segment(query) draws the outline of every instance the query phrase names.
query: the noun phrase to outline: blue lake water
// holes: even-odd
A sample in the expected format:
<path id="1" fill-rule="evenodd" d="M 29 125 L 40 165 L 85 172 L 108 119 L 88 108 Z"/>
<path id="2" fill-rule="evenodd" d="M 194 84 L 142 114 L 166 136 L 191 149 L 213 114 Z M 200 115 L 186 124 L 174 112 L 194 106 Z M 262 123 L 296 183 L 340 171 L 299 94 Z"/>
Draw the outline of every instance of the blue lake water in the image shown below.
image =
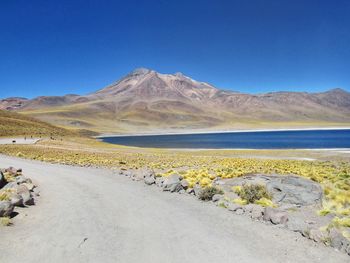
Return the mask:
<path id="1" fill-rule="evenodd" d="M 350 148 L 350 129 L 346 130 L 315 130 L 271 131 L 242 132 L 224 133 L 196 134 L 164 135 L 125 136 L 102 137 L 101 139 L 105 142 L 122 145 L 140 147 L 163 148 L 181 148 L 204 149 L 281 149 L 307 149 L 330 148 Z"/>

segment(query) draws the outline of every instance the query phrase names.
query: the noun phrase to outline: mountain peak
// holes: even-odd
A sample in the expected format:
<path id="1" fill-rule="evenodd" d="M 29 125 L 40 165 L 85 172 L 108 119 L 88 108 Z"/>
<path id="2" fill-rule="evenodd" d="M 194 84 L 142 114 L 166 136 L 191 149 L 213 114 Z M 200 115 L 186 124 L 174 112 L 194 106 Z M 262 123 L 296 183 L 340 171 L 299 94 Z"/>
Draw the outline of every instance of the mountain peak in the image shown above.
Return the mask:
<path id="1" fill-rule="evenodd" d="M 329 90 L 328 93 L 349 93 L 347 91 L 341 88 L 336 88 Z"/>
<path id="2" fill-rule="evenodd" d="M 144 68 L 140 67 L 142 68 L 137 68 L 134 70 L 129 74 L 127 75 L 144 75 L 153 71 L 153 70 L 145 68 Z"/>

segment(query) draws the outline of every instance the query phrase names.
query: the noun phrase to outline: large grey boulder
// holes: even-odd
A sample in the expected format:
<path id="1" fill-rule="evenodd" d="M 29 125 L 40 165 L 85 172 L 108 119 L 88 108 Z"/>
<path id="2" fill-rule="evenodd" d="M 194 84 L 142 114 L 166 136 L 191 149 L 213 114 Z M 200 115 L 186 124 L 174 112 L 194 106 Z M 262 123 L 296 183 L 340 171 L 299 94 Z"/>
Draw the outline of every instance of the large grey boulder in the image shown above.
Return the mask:
<path id="1" fill-rule="evenodd" d="M 165 179 L 163 183 L 163 191 L 177 192 L 184 188 L 182 186 L 181 183 L 181 177 L 177 174 L 172 174 Z"/>
<path id="2" fill-rule="evenodd" d="M 316 205 L 321 204 L 322 199 L 323 195 L 323 191 L 321 187 L 318 183 L 300 176 L 288 175 L 273 175 L 253 174 L 234 178 L 217 180 L 216 184 L 219 185 L 226 192 L 230 192 L 233 186 L 241 186 L 245 184 L 258 184 L 265 185 L 268 191 L 273 197 L 273 202 L 277 204 L 282 205 L 290 204 L 300 206 Z"/>
<path id="3" fill-rule="evenodd" d="M 14 209 L 14 207 L 11 203 L 10 201 L 0 201 L 0 217 L 7 217 L 11 215 Z"/>
<path id="4" fill-rule="evenodd" d="M 272 180 L 266 183 L 267 190 L 272 194 L 274 203 L 293 204 L 304 206 L 309 205 L 320 204 L 322 200 L 323 192 L 321 186 L 317 183 L 307 179 L 301 177 L 293 176 L 285 176 L 280 178 L 277 180 Z"/>

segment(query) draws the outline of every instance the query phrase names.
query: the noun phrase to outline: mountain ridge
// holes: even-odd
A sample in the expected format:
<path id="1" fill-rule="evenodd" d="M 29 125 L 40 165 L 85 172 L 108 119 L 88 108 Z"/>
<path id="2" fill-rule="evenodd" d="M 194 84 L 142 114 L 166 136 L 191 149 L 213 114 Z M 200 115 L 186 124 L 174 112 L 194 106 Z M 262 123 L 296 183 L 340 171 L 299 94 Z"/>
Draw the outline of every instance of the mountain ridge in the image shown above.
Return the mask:
<path id="1" fill-rule="evenodd" d="M 338 87 L 325 92 L 312 93 L 306 92 L 290 92 L 286 91 L 252 94 L 223 90 L 207 83 L 195 80 L 181 73 L 163 74 L 150 69 L 140 68 L 134 70 L 117 81 L 101 89 L 86 95 L 42 96 L 33 99 L 13 98 L 0 100 L 0 109 L 14 110 L 63 127 L 90 129 L 94 131 L 105 132 L 136 132 L 140 129 L 151 131 L 157 130 L 238 128 L 276 126 L 277 128 L 298 125 L 305 126 L 318 124 L 322 126 L 331 124 L 350 125 L 350 93 Z"/>

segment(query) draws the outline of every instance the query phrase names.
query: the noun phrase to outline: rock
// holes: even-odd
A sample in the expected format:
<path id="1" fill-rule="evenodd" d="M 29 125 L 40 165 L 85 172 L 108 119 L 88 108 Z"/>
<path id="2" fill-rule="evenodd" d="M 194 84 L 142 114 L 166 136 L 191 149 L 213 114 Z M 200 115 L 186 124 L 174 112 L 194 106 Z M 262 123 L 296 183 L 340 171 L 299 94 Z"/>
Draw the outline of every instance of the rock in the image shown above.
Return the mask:
<path id="1" fill-rule="evenodd" d="M 217 202 L 218 201 L 224 197 L 224 195 L 220 194 L 216 194 L 212 197 L 212 201 L 215 202 Z"/>
<path id="2" fill-rule="evenodd" d="M 230 211 L 236 212 L 238 209 L 242 209 L 242 206 L 234 203 L 228 203 L 227 209 Z"/>
<path id="3" fill-rule="evenodd" d="M 23 200 L 22 196 L 16 193 L 12 193 L 10 196 L 10 201 L 13 206 L 22 206 L 20 207 L 24 206 L 23 201 Z"/>
<path id="4" fill-rule="evenodd" d="M 308 179 L 296 176 L 286 176 L 266 183 L 267 190 L 272 194 L 274 203 L 292 204 L 304 206 L 309 205 L 320 204 L 322 200 L 323 192 L 321 186 L 317 183 Z"/>
<path id="5" fill-rule="evenodd" d="M 14 207 L 11 203 L 10 201 L 0 201 L 0 217 L 7 217 L 11 215 L 14 209 Z"/>
<path id="6" fill-rule="evenodd" d="M 18 171 L 21 172 L 22 172 L 22 169 L 16 170 L 18 169 L 13 168 L 15 167 L 10 167 L 6 169 L 5 168 L 5 172 L 8 172 L 9 174 L 14 176 L 15 174 L 16 176 Z"/>
<path id="7" fill-rule="evenodd" d="M 182 188 L 179 192 L 179 194 L 185 194 L 187 192 L 183 189 Z"/>
<path id="8" fill-rule="evenodd" d="M 181 180 L 181 186 L 184 187 L 182 188 L 186 190 L 189 186 L 189 182 L 185 179 L 182 179 L 184 180 Z"/>
<path id="9" fill-rule="evenodd" d="M 15 188 L 19 185 L 15 182 L 10 182 L 6 184 L 2 189 L 6 190 L 4 189 L 10 189 Z"/>
<path id="10" fill-rule="evenodd" d="M 199 196 L 202 190 L 202 187 L 198 184 L 196 184 L 193 188 L 194 194 L 197 196 Z"/>
<path id="11" fill-rule="evenodd" d="M 225 192 L 225 197 L 231 200 L 238 199 L 239 197 L 239 195 L 234 192 Z"/>
<path id="12" fill-rule="evenodd" d="M 331 246 L 339 250 L 340 251 L 347 252 L 347 254 L 349 250 L 348 248 L 350 245 L 350 241 L 344 237 L 342 233 L 338 230 L 336 228 L 332 228 L 329 233 L 330 243 Z"/>
<path id="13" fill-rule="evenodd" d="M 190 194 L 194 194 L 194 192 L 193 188 L 187 188 L 186 191 L 186 193 Z"/>
<path id="14" fill-rule="evenodd" d="M 259 184 L 266 185 L 268 191 L 272 194 L 274 203 L 278 203 L 279 205 L 288 204 L 292 204 L 301 206 L 312 205 L 316 205 L 321 204 L 323 193 L 321 186 L 316 182 L 299 176 L 285 175 L 272 175 L 254 174 L 252 175 L 248 175 L 235 178 L 217 180 L 217 184 L 226 192 L 232 191 L 232 186 L 241 186 L 245 184 Z"/>
<path id="15" fill-rule="evenodd" d="M 180 176 L 176 174 L 172 174 L 164 180 L 163 185 L 163 191 L 177 192 L 181 190 L 182 188 L 180 178 Z"/>
<path id="16" fill-rule="evenodd" d="M 324 241 L 326 236 L 325 235 L 321 230 L 317 229 L 310 229 L 308 232 L 308 238 L 316 242 L 322 242 Z"/>
<path id="17" fill-rule="evenodd" d="M 227 208 L 230 204 L 228 201 L 224 199 L 221 199 L 217 202 L 216 203 L 217 206 Z"/>
<path id="18" fill-rule="evenodd" d="M 31 179 L 28 178 L 24 176 L 18 176 L 14 179 L 16 179 L 17 184 L 30 183 L 32 183 Z"/>
<path id="19" fill-rule="evenodd" d="M 40 196 L 40 191 L 36 186 L 33 190 L 33 195 L 36 196 Z"/>
<path id="20" fill-rule="evenodd" d="M 155 179 L 155 183 L 158 187 L 162 187 L 163 186 L 164 178 L 162 177 L 156 177 Z"/>
<path id="21" fill-rule="evenodd" d="M 23 185 L 27 187 L 29 191 L 33 191 L 33 190 L 35 187 L 35 185 L 31 183 L 23 183 Z"/>
<path id="22" fill-rule="evenodd" d="M 269 221 L 273 223 L 274 224 L 286 224 L 288 220 L 288 213 L 284 211 L 280 211 L 280 210 L 269 207 L 266 207 L 264 211 L 264 215 L 263 218 L 265 221 Z"/>
<path id="23" fill-rule="evenodd" d="M 249 214 L 250 213 L 251 213 L 254 208 L 255 205 L 253 204 L 248 204 L 243 207 L 244 212 Z"/>
<path id="24" fill-rule="evenodd" d="M 291 219 L 290 217 L 286 225 L 289 230 L 296 232 L 298 232 L 304 236 L 309 232 L 310 228 L 308 224 L 303 220 L 297 217 L 292 217 Z"/>
<path id="25" fill-rule="evenodd" d="M 34 200 L 31 195 L 30 192 L 26 186 L 22 184 L 22 185 L 17 186 L 16 189 L 17 194 L 19 194 L 23 199 L 23 204 L 26 205 L 34 205 Z"/>
<path id="26" fill-rule="evenodd" d="M 244 210 L 241 208 L 240 208 L 236 210 L 236 214 L 239 215 L 240 215 L 244 214 Z"/>
<path id="27" fill-rule="evenodd" d="M 6 181 L 5 177 L 1 171 L 0 172 L 0 189 L 4 187 L 7 183 L 7 181 Z"/>
<path id="28" fill-rule="evenodd" d="M 148 185 L 156 184 L 155 183 L 155 179 L 152 175 L 152 177 L 147 177 L 144 179 L 144 183 Z"/>
<path id="29" fill-rule="evenodd" d="M 262 218 L 264 214 L 264 209 L 265 211 L 264 207 L 258 205 L 254 205 L 254 206 L 251 211 L 251 215 L 250 213 L 252 219 L 254 219 L 258 220 L 262 219 Z"/>

